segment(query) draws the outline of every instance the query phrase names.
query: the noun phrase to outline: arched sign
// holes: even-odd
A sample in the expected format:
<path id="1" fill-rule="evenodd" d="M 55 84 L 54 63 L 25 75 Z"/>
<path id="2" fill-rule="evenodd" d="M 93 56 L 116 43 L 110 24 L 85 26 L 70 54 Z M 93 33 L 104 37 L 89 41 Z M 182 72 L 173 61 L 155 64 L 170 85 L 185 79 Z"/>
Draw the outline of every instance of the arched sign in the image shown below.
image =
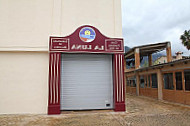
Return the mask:
<path id="1" fill-rule="evenodd" d="M 123 39 L 119 38 L 109 38 L 101 34 L 95 27 L 89 26 L 81 26 L 83 27 L 79 27 L 75 32 L 68 36 L 64 37 L 50 37 L 50 51 L 54 51 L 69 52 L 87 52 L 106 53 L 124 53 Z"/>

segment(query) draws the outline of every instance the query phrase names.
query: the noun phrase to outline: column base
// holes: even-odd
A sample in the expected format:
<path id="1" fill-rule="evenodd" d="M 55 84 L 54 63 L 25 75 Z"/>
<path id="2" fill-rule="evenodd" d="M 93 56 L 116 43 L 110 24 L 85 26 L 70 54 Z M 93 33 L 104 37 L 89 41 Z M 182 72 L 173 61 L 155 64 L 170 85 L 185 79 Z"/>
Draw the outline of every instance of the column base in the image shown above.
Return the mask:
<path id="1" fill-rule="evenodd" d="M 60 109 L 60 105 L 52 105 L 48 106 L 48 115 L 56 114 L 60 114 L 61 113 Z"/>
<path id="2" fill-rule="evenodd" d="M 114 111 L 117 112 L 122 112 L 126 110 L 126 108 L 125 103 L 117 103 L 116 102 Z"/>

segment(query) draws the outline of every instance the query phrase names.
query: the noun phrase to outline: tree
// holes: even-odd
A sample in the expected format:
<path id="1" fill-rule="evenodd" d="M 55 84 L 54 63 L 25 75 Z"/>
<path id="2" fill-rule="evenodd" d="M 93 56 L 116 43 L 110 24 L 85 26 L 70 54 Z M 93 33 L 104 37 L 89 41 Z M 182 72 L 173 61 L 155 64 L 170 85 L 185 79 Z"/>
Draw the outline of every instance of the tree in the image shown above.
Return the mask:
<path id="1" fill-rule="evenodd" d="M 186 29 L 184 32 L 185 33 L 181 35 L 180 38 L 182 40 L 182 44 L 189 50 L 190 50 L 190 30 L 187 31 Z"/>
<path id="2" fill-rule="evenodd" d="M 148 63 L 146 59 L 143 65 L 143 67 L 148 67 Z"/>

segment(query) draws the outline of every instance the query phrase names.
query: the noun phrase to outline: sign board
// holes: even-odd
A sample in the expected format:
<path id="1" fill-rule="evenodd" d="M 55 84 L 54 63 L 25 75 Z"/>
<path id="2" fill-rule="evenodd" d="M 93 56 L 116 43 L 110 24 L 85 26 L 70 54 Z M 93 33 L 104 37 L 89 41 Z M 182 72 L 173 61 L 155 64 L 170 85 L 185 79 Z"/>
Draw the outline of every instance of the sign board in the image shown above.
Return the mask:
<path id="1" fill-rule="evenodd" d="M 50 51 L 70 52 L 78 52 L 78 53 L 82 52 L 86 52 L 91 53 L 89 52 L 100 53 L 124 53 L 124 46 L 123 39 L 121 38 L 111 38 L 107 37 L 100 33 L 100 31 L 94 27 L 90 26 L 80 26 L 75 32 L 68 36 L 64 37 L 55 37 L 51 36 L 50 39 Z"/>

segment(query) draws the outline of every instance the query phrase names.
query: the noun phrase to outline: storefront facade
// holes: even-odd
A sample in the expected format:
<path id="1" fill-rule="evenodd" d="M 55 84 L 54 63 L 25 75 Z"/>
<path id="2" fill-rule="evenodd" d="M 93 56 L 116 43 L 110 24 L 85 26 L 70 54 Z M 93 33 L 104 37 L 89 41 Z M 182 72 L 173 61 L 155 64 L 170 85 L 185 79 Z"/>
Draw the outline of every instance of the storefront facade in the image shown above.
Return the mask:
<path id="1" fill-rule="evenodd" d="M 50 37 L 50 50 L 49 57 L 50 55 L 49 68 L 49 93 L 48 114 L 59 114 L 63 110 L 78 110 L 101 109 L 113 109 L 116 111 L 125 111 L 125 104 L 124 77 L 124 69 L 123 65 L 124 61 L 124 46 L 123 39 L 115 38 L 109 38 L 101 34 L 98 29 L 92 26 L 86 25 L 78 28 L 75 32 L 68 36 L 64 37 Z"/>

